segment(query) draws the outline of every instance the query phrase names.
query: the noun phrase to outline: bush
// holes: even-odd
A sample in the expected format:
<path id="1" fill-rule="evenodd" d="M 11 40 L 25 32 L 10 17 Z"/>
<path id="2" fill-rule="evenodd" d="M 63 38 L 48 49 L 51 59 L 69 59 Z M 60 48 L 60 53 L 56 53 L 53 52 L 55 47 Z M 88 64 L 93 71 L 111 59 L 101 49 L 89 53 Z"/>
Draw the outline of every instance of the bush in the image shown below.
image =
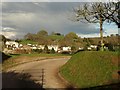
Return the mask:
<path id="1" fill-rule="evenodd" d="M 44 46 L 44 51 L 42 52 L 46 53 L 50 53 L 50 50 L 49 50 L 47 45 Z"/>
<path id="2" fill-rule="evenodd" d="M 55 52 L 54 48 L 53 47 L 51 51 L 49 52 L 54 54 Z"/>
<path id="3" fill-rule="evenodd" d="M 77 47 L 73 46 L 71 48 L 72 53 L 75 53 L 76 52 L 76 48 Z"/>
<path id="4" fill-rule="evenodd" d="M 41 49 L 33 49 L 33 52 L 38 53 L 42 53 L 44 51 Z"/>
<path id="5" fill-rule="evenodd" d="M 2 63 L 6 60 L 12 56 L 7 55 L 4 53 L 0 51 L 0 56 L 2 56 L 2 59 L 0 59 L 0 63 Z"/>
<path id="6" fill-rule="evenodd" d="M 15 52 L 15 54 L 27 54 L 31 53 L 31 50 L 29 48 L 28 50 L 24 49 L 16 49 Z"/>
<path id="7" fill-rule="evenodd" d="M 111 43 L 108 43 L 103 46 L 109 47 L 108 48 L 109 51 L 114 51 L 113 46 Z"/>
<path id="8" fill-rule="evenodd" d="M 68 51 L 64 51 L 60 54 L 69 54 L 72 53 Z"/>

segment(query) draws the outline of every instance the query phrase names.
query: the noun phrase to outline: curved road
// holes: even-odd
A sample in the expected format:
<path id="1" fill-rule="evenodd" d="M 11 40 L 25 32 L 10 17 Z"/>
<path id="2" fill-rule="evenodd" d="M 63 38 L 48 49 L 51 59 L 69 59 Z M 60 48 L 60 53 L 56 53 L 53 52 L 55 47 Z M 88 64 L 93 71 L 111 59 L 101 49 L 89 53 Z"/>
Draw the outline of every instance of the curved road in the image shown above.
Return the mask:
<path id="1" fill-rule="evenodd" d="M 40 74 L 41 69 L 44 69 L 45 73 L 43 74 L 45 75 L 44 78 L 44 83 L 43 87 L 46 88 L 67 88 L 68 84 L 60 78 L 58 74 L 59 70 L 60 67 L 66 63 L 69 59 L 69 57 L 65 58 L 62 58 L 48 59 L 40 61 L 31 62 L 19 65 L 15 67 L 10 69 L 10 71 L 14 71 L 19 73 L 24 70 L 24 73 L 27 73 L 31 75 L 31 79 L 35 80 L 36 83 L 41 83 L 40 76 L 39 78 Z"/>

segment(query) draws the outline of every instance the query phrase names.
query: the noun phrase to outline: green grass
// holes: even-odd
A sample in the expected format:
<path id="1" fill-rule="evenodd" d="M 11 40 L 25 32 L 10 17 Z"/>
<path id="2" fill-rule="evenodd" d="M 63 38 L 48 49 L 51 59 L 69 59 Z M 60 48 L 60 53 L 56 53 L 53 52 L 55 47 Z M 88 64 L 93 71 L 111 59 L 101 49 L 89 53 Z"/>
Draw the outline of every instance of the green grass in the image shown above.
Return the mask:
<path id="1" fill-rule="evenodd" d="M 47 54 L 43 53 L 37 54 L 39 53 L 35 53 L 31 54 L 12 54 L 8 55 L 11 56 L 13 58 L 21 56 L 25 56 L 34 57 L 39 57 L 37 56 L 42 57 L 51 57 L 64 56 L 72 56 L 69 54 L 56 54 L 58 53 L 54 54 Z"/>
<path id="2" fill-rule="evenodd" d="M 22 40 L 21 39 L 20 44 L 24 44 L 25 45 L 29 43 L 32 44 L 37 44 L 37 42 L 30 40 L 24 40 L 26 39 Z"/>
<path id="3" fill-rule="evenodd" d="M 112 83 L 114 83 L 118 81 L 118 78 L 116 78 L 117 73 L 118 69 L 118 64 L 115 64 L 119 61 L 115 60 L 112 59 L 118 59 L 118 54 L 117 52 L 113 52 L 105 51 L 107 52 L 95 51 L 82 51 L 84 52 L 80 52 L 72 56 L 70 60 L 62 67 L 60 68 L 60 72 L 62 76 L 66 79 L 72 84 L 79 88 L 85 88 L 98 86 L 102 85 L 106 85 Z"/>
<path id="4" fill-rule="evenodd" d="M 47 37 L 53 40 L 60 40 L 64 38 L 64 36 L 62 35 L 51 35 Z"/>

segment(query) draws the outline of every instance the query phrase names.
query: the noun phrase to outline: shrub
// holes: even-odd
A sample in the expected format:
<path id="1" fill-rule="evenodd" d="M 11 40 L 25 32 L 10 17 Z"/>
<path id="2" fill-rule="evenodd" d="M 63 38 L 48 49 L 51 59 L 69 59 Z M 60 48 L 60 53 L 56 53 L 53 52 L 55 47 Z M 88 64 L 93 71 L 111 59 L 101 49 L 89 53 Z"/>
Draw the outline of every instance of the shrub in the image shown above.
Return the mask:
<path id="1" fill-rule="evenodd" d="M 53 47 L 50 52 L 51 53 L 55 53 L 55 51 Z"/>
<path id="2" fill-rule="evenodd" d="M 38 53 L 42 53 L 44 51 L 41 49 L 33 49 L 33 52 Z"/>

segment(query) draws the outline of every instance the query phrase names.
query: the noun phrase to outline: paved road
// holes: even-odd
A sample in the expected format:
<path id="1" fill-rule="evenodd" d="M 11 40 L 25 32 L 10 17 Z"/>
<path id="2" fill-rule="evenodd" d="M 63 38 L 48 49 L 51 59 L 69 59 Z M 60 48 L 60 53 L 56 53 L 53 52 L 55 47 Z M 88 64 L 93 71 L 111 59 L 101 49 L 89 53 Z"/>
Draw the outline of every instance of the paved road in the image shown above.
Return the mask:
<path id="1" fill-rule="evenodd" d="M 31 79 L 35 80 L 36 83 L 41 83 L 40 76 L 39 78 L 40 74 L 40 70 L 43 69 L 44 69 L 45 73 L 44 79 L 45 83 L 43 87 L 46 88 L 66 88 L 68 86 L 67 83 L 64 82 L 63 79 L 60 78 L 58 74 L 59 70 L 59 68 L 67 62 L 69 58 L 68 57 L 66 58 L 62 58 L 52 59 L 48 59 L 40 61 L 31 62 L 19 65 L 11 69 L 10 70 L 10 71 L 15 70 L 15 72 L 19 72 L 19 73 L 24 70 L 24 73 L 27 73 L 31 75 Z"/>

